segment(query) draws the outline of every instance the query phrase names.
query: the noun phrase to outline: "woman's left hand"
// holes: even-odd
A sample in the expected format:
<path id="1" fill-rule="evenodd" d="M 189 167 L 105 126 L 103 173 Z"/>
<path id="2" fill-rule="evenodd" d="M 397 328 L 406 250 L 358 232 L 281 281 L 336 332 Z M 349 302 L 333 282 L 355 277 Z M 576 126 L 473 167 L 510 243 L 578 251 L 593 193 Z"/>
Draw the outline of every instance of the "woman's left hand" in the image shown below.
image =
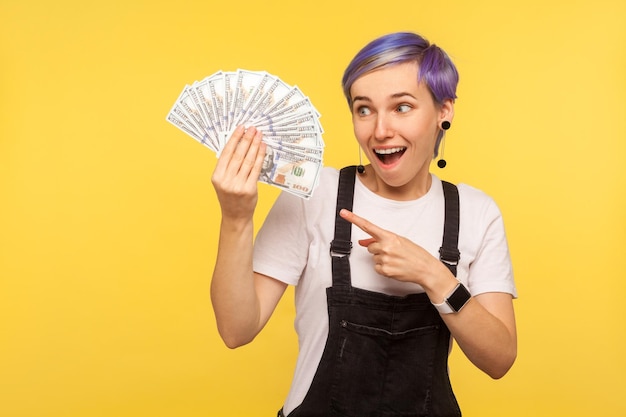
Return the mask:
<path id="1" fill-rule="evenodd" d="M 418 283 L 427 290 L 436 282 L 441 281 L 442 276 L 455 279 L 443 264 L 424 249 L 408 239 L 380 227 L 346 209 L 341 209 L 340 214 L 342 218 L 357 226 L 372 238 L 359 240 L 360 245 L 367 248 L 368 252 L 372 254 L 375 265 L 375 270 L 378 274 L 401 281 Z"/>

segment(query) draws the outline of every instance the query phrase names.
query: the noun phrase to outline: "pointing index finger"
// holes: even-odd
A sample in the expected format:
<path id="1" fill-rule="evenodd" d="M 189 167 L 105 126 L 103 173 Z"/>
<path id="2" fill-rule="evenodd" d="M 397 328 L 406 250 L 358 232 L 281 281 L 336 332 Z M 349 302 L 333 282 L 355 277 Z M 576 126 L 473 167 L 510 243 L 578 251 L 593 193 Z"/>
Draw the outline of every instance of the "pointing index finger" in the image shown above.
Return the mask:
<path id="1" fill-rule="evenodd" d="M 341 209 L 339 214 L 342 218 L 358 227 L 363 231 L 371 236 L 377 240 L 380 240 L 385 232 L 385 230 L 379 227 L 365 219 L 361 217 L 346 209 Z"/>

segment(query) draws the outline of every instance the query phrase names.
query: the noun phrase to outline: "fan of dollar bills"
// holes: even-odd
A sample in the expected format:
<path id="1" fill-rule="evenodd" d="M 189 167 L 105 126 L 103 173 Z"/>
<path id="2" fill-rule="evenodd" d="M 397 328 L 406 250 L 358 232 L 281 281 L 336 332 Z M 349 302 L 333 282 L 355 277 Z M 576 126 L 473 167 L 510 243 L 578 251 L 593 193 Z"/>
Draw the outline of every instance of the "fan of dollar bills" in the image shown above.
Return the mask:
<path id="1" fill-rule="evenodd" d="M 290 86 L 277 77 L 266 72 L 239 70 L 231 72 L 220 71 L 190 85 L 186 85 L 168 114 L 166 120 L 215 152 L 218 157 L 234 129 L 241 124 L 247 127 L 254 126 L 263 133 L 263 141 L 268 145 L 259 181 L 273 185 L 306 199 L 310 197 L 317 183 L 322 165 L 324 143 L 322 137 L 323 130 L 319 121 L 320 115 L 308 99 L 297 86 Z"/>

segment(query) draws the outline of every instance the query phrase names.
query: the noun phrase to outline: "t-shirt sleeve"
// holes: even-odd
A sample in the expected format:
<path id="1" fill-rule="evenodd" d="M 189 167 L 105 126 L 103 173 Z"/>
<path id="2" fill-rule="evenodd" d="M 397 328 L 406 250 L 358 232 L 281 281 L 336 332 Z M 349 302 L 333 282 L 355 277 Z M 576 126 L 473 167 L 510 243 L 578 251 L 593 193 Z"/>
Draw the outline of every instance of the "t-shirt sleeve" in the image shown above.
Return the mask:
<path id="1" fill-rule="evenodd" d="M 483 202 L 480 219 L 481 227 L 484 231 L 475 258 L 469 268 L 468 282 L 473 295 L 489 292 L 506 292 L 517 298 L 517 290 L 514 282 L 512 264 L 503 219 L 500 209 L 491 198 L 486 198 Z"/>
<path id="2" fill-rule="evenodd" d="M 254 244 L 253 261 L 253 268 L 255 272 L 268 276 L 291 285 L 297 284 L 307 263 L 309 240 L 304 203 L 303 199 L 285 192 L 282 192 L 277 199 L 258 233 Z"/>

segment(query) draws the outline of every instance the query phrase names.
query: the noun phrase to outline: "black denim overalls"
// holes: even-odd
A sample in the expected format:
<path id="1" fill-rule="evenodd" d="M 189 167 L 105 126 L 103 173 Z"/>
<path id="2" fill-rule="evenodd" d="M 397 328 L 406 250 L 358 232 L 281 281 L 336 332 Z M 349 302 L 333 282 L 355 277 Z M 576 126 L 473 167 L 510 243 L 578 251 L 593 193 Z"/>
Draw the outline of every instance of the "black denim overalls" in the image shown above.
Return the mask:
<path id="1" fill-rule="evenodd" d="M 329 334 L 322 357 L 308 393 L 302 403 L 287 417 L 336 416 L 363 417 L 419 416 L 456 417 L 461 415 L 449 381 L 447 363 L 449 348 L 450 333 L 426 294 L 412 294 L 403 297 L 393 296 L 352 287 L 349 260 L 351 245 L 351 224 L 338 216 L 342 208 L 352 209 L 355 178 L 355 166 L 341 169 L 339 182 L 334 239 L 331 246 L 333 281 L 327 292 L 329 323 Z M 455 275 L 459 254 L 457 247 L 458 239 L 458 193 L 455 186 L 444 182 L 444 192 L 446 199 L 446 213 L 444 231 L 444 243 L 440 251 L 442 260 Z"/>

